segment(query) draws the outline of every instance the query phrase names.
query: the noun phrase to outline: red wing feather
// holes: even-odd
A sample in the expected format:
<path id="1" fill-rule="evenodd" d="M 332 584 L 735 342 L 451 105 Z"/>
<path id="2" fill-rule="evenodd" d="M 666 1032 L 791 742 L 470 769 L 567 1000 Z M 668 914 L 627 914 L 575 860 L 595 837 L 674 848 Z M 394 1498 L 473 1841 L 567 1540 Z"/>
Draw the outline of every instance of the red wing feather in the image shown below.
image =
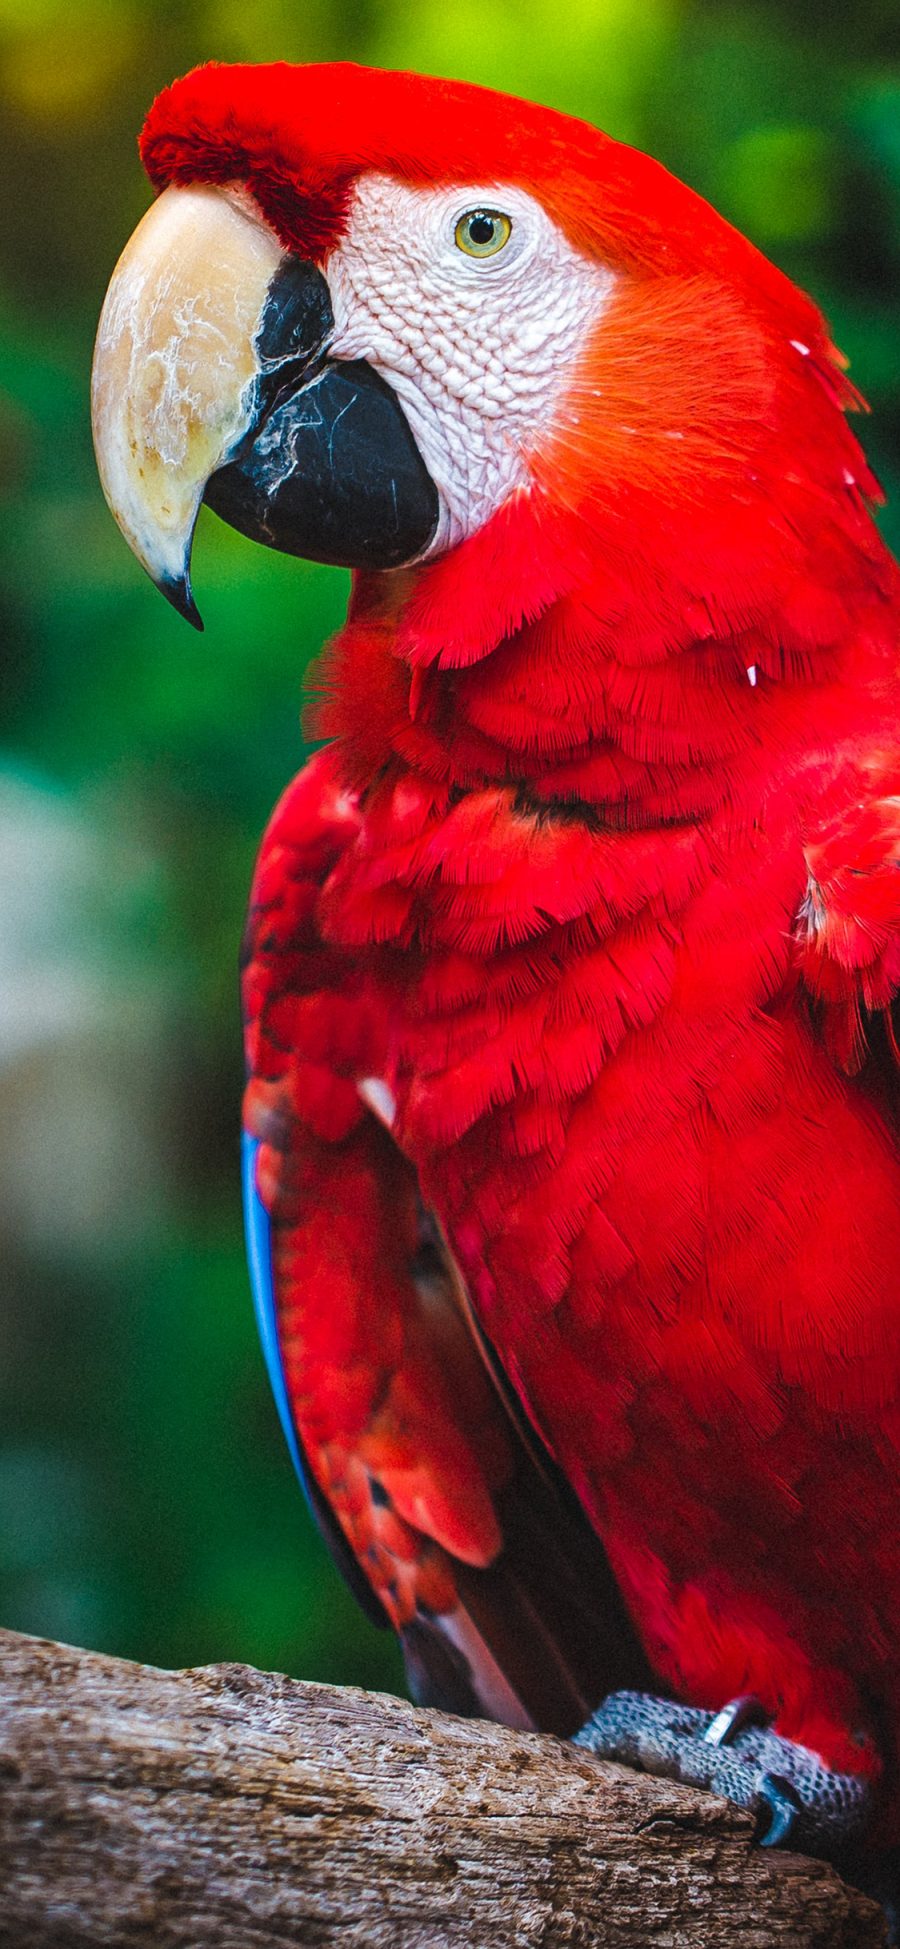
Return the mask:
<path id="1" fill-rule="evenodd" d="M 455 1267 L 420 1199 L 415 1171 L 359 1092 L 384 1073 L 390 1023 L 359 954 L 351 962 L 321 939 L 317 921 L 318 895 L 359 828 L 353 800 L 335 788 L 324 752 L 300 776 L 277 809 L 263 848 L 252 897 L 244 978 L 248 1080 L 244 1131 L 257 1142 L 254 1191 L 269 1222 L 269 1262 L 278 1363 L 287 1407 L 318 1508 L 403 1639 L 412 1689 L 423 1701 L 570 1733 L 610 1687 L 643 1682 L 646 1671 L 599 1541 L 562 1479 L 502 1396 L 473 1337 Z"/>

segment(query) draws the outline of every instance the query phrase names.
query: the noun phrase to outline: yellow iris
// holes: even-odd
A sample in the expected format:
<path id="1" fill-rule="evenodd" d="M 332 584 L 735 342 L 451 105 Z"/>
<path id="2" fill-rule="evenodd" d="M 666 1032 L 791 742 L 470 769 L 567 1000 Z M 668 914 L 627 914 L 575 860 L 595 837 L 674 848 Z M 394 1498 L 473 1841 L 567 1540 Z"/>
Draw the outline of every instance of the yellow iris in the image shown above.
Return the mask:
<path id="1" fill-rule="evenodd" d="M 459 219 L 455 231 L 455 240 L 459 249 L 471 257 L 486 258 L 497 254 L 507 243 L 511 233 L 512 225 L 510 218 L 502 212 L 489 209 L 478 209 L 467 212 Z"/>

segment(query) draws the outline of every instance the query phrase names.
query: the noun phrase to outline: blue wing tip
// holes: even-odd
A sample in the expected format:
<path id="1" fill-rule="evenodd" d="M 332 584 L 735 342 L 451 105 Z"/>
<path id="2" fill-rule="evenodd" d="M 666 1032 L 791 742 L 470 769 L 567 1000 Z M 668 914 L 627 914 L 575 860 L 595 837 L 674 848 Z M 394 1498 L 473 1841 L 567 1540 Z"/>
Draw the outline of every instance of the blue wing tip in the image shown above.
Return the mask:
<path id="1" fill-rule="evenodd" d="M 259 1195 L 256 1180 L 256 1167 L 260 1140 L 242 1132 L 242 1181 L 246 1245 L 256 1320 L 270 1385 L 293 1464 L 308 1500 L 310 1492 L 306 1469 L 294 1425 L 285 1381 L 279 1343 L 272 1257 L 271 1221 Z"/>

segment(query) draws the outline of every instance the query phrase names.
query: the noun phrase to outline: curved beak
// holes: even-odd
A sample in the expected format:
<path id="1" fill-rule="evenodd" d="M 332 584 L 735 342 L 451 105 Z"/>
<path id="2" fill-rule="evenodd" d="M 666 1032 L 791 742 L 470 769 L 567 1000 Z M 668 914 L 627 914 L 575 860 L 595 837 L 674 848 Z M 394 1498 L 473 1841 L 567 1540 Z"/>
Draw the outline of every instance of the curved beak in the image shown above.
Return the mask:
<path id="1" fill-rule="evenodd" d="M 348 566 L 395 567 L 425 549 L 437 525 L 438 499 L 395 395 L 367 364 L 330 362 L 326 352 L 334 321 L 327 284 L 317 267 L 286 253 L 241 190 L 174 186 L 166 189 L 143 217 L 114 271 L 101 314 L 92 369 L 92 418 L 98 467 L 106 499 L 126 541 L 158 587 L 186 619 L 203 628 L 191 591 L 190 560 L 194 528 L 203 499 L 240 531 L 282 550 Z"/>

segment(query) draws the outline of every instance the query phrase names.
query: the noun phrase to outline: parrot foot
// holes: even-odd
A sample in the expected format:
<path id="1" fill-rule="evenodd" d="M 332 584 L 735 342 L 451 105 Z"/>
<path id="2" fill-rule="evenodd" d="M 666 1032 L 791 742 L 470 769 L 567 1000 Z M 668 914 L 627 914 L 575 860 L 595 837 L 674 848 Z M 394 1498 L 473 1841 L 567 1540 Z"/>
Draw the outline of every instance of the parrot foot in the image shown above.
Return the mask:
<path id="1" fill-rule="evenodd" d="M 831 1854 L 859 1837 L 871 1810 L 871 1789 L 865 1778 L 831 1771 L 813 1751 L 772 1731 L 768 1712 L 752 1696 L 734 1699 L 717 1714 L 641 1693 L 624 1691 L 611 1694 L 575 1737 L 575 1743 L 605 1758 L 712 1792 L 755 1812 L 760 1843 L 767 1847 L 789 1845 L 801 1851 Z"/>

